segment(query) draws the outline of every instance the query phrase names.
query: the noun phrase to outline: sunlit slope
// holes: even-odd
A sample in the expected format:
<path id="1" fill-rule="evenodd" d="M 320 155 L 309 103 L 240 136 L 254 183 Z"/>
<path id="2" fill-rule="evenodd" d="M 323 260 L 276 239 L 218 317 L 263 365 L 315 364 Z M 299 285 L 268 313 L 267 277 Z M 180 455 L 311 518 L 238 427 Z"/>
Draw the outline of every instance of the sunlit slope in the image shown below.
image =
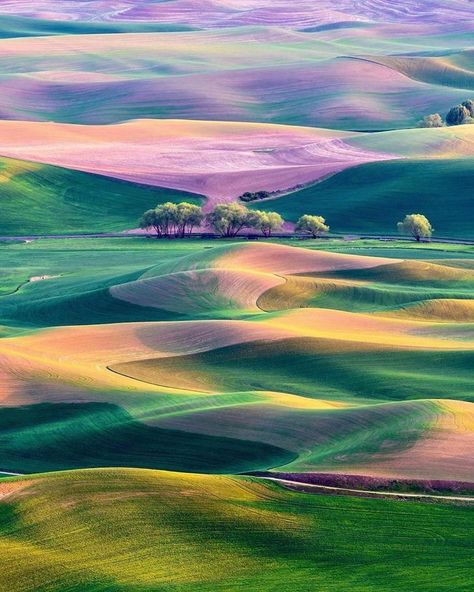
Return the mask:
<path id="1" fill-rule="evenodd" d="M 446 302 L 446 317 L 428 315 L 425 320 L 440 320 L 466 322 L 470 320 L 468 312 L 474 284 L 473 270 L 464 266 L 455 266 L 449 261 L 437 262 L 406 260 L 377 266 L 370 270 L 353 269 L 285 275 L 285 282 L 262 293 L 257 302 L 261 309 L 269 312 L 297 308 L 316 307 L 343 310 L 350 312 L 378 312 L 382 314 L 398 314 L 399 310 L 417 304 L 430 310 L 431 302 Z M 460 312 L 448 312 L 448 307 Z"/>
<path id="2" fill-rule="evenodd" d="M 474 91 L 474 52 L 469 49 L 465 51 L 442 56 L 413 56 L 408 57 L 402 56 L 394 56 L 372 57 L 366 59 L 385 65 L 413 79 L 426 83 L 442 85 Z"/>
<path id="3" fill-rule="evenodd" d="M 260 123 L 158 119 L 139 119 L 111 125 L 76 125 L 46 122 L 16 121 L 0 121 L 0 155 L 50 164 L 151 185 L 169 187 L 207 195 L 215 204 L 234 199 L 246 191 L 264 189 L 277 191 L 313 181 L 356 164 L 397 157 L 390 154 L 371 151 L 350 145 L 344 140 L 354 135 L 336 130 Z"/>
<path id="4" fill-rule="evenodd" d="M 308 592 L 316 587 L 337 591 L 342 582 L 357 591 L 388 589 L 395 584 L 422 591 L 435 580 L 439 592 L 451 590 L 453 584 L 462 586 L 471 570 L 470 532 L 472 511 L 463 507 L 337 497 L 313 496 L 287 491 L 275 485 L 246 478 L 222 477 L 148 471 L 108 469 L 55 474 L 4 481 L 0 531 L 3 562 L 0 584 L 14 592 L 29 590 L 33 581 L 37 589 L 44 586 L 50 590 L 134 592 L 169 588 L 171 577 L 175 591 L 240 590 L 243 583 L 253 590 L 267 591 L 276 587 L 285 590 L 300 589 Z M 350 577 L 341 565 L 342 559 L 352 565 Z M 364 530 L 364 545 L 360 544 L 360 529 Z"/>
<path id="5" fill-rule="evenodd" d="M 188 250 L 184 242 L 182 255 L 177 241 L 174 247 L 160 241 L 155 258 L 147 257 L 148 267 L 143 266 L 144 261 L 137 257 L 135 267 L 123 267 L 119 276 L 106 267 L 89 273 L 81 268 L 72 270 L 67 262 L 53 269 L 56 276 L 44 282 L 28 283 L 0 303 L 0 316 L 23 324 L 35 326 L 70 325 L 141 321 L 165 321 L 196 317 L 227 318 L 248 312 L 259 312 L 258 300 L 261 295 L 284 281 L 283 274 L 292 273 L 371 267 L 396 261 L 388 258 L 374 258 L 323 252 L 266 243 L 212 243 L 212 248 L 205 248 L 200 244 Z M 167 252 L 176 252 L 177 256 L 166 256 Z"/>
<path id="6" fill-rule="evenodd" d="M 381 400 L 440 397 L 472 400 L 474 395 L 471 377 L 473 354 L 471 350 L 465 349 L 462 341 L 458 341 L 458 348 L 450 351 L 427 348 L 414 350 L 409 345 L 396 347 L 380 344 L 364 346 L 362 339 L 356 342 L 335 341 L 301 337 L 269 342 L 261 341 L 219 348 L 209 352 L 168 359 L 152 358 L 115 364 L 110 367 L 122 375 L 146 382 L 174 388 L 214 392 L 248 390 L 273 390 L 276 384 L 281 391 L 317 398 L 355 401 L 370 398 Z"/>
<path id="7" fill-rule="evenodd" d="M 0 158 L 0 188 L 2 195 L 2 214 L 0 222 L 0 235 L 59 234 L 90 232 L 118 231 L 136 228 L 140 217 L 145 210 L 165 201 L 188 201 L 201 204 L 201 196 L 175 190 L 148 186 L 68 169 L 5 158 Z"/>
<path id="8" fill-rule="evenodd" d="M 360 134 L 352 137 L 347 141 L 352 145 L 372 150 L 383 150 L 390 146 L 390 153 L 410 158 L 448 158 L 453 159 L 474 156 L 474 127 L 469 124 L 456 126 L 437 128 L 426 128 L 406 129 L 383 132 L 375 134 Z"/>

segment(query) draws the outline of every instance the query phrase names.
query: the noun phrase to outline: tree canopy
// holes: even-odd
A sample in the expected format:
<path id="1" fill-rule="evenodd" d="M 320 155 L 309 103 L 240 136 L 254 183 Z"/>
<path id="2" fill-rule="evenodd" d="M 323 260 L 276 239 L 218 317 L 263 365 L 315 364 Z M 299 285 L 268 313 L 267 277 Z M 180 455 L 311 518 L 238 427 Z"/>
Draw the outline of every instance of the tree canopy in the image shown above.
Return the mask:
<path id="1" fill-rule="evenodd" d="M 283 218 L 277 212 L 269 212 L 258 210 L 254 210 L 248 214 L 248 225 L 262 232 L 265 237 L 269 237 L 273 232 L 281 229 L 284 222 Z"/>
<path id="2" fill-rule="evenodd" d="M 451 108 L 446 117 L 446 123 L 451 126 L 458 125 L 465 123 L 467 119 L 471 117 L 470 112 L 464 105 L 461 104 Z"/>
<path id="3" fill-rule="evenodd" d="M 159 205 L 154 209 L 147 210 L 143 215 L 139 223 L 139 227 L 143 229 L 155 228 L 154 229 L 158 237 L 167 237 L 171 236 L 184 237 L 186 233 L 191 233 L 194 227 L 202 223 L 204 216 L 200 207 L 187 202 L 182 202 L 178 204 L 167 202 Z"/>
<path id="4" fill-rule="evenodd" d="M 295 230 L 310 233 L 313 238 L 320 236 L 321 234 L 329 231 L 329 226 L 325 224 L 326 220 L 322 216 L 310 215 L 304 215 L 299 218 L 295 227 Z"/>
<path id="5" fill-rule="evenodd" d="M 398 222 L 397 226 L 400 232 L 412 235 L 418 242 L 423 238 L 427 238 L 431 237 L 434 230 L 429 221 L 423 214 L 410 214 L 405 216 L 404 221 Z"/>
<path id="6" fill-rule="evenodd" d="M 442 117 L 438 112 L 434 114 L 426 115 L 422 120 L 418 122 L 418 127 L 429 128 L 435 128 L 444 127 L 445 123 Z"/>
<path id="7" fill-rule="evenodd" d="M 244 227 L 249 225 L 249 211 L 243 206 L 236 203 L 231 203 L 227 204 L 220 204 L 215 207 L 213 211 L 206 216 L 207 224 L 223 237 L 235 237 Z"/>

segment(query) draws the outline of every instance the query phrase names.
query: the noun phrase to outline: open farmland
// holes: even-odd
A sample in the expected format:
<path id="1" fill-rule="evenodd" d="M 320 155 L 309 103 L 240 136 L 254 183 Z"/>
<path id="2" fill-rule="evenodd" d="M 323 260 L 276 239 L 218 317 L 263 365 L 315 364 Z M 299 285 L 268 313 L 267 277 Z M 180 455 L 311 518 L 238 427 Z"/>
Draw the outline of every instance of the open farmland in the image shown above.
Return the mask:
<path id="1" fill-rule="evenodd" d="M 4 0 L 0 6 L 0 592 L 469 592 L 474 588 L 474 6 L 471 0 L 338 0 L 37 0 Z"/>

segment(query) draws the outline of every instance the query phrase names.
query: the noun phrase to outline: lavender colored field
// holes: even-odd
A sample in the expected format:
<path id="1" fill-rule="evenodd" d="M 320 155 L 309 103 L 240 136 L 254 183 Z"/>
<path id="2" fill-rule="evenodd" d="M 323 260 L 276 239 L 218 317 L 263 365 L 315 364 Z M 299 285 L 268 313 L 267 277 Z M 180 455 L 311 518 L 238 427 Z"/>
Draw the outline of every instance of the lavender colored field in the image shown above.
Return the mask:
<path id="1" fill-rule="evenodd" d="M 469 0 L 456 0 L 448 4 L 440 0 L 401 0 L 395 5 L 387 0 L 371 0 L 360 2 L 353 0 L 342 0 L 336 4 L 327 0 L 319 1 L 316 6 L 312 0 L 301 0 L 295 5 L 289 6 L 285 0 L 249 0 L 243 3 L 236 0 L 219 1 L 201 0 L 194 2 L 190 0 L 169 0 L 165 2 L 121 0 L 114 1 L 94 0 L 86 2 L 41 0 L 33 3 L 27 0 L 8 0 L 2 3 L 0 13 L 20 15 L 41 19 L 114 20 L 127 20 L 175 22 L 192 24 L 204 27 L 213 26 L 217 27 L 256 24 L 267 24 L 298 28 L 343 22 L 372 22 L 414 24 L 425 21 L 438 24 L 458 24 L 472 15 L 472 7 Z"/>
<path id="2" fill-rule="evenodd" d="M 445 112 L 453 105 L 465 99 L 473 86 L 473 55 L 464 51 L 470 33 L 451 30 L 447 33 L 428 23 L 413 27 L 365 24 L 355 29 L 327 29 L 306 32 L 259 24 L 255 26 L 235 26 L 190 32 L 58 35 L 0 40 L 0 64 L 3 74 L 0 84 L 0 113 L 2 118 L 75 123 L 113 123 L 136 118 L 172 118 L 264 122 L 331 127 L 337 129 L 374 130 L 400 128 L 414 125 L 424 114 L 438 111 Z M 174 2 L 153 4 L 154 9 L 172 6 Z"/>

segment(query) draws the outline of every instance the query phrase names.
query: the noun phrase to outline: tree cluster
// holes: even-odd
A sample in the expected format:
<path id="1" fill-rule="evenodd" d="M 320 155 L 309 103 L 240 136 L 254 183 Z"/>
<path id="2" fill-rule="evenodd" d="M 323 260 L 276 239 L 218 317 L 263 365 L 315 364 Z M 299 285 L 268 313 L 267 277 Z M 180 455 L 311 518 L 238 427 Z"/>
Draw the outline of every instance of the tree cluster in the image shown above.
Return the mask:
<path id="1" fill-rule="evenodd" d="M 167 202 L 144 212 L 139 224 L 141 228 L 147 230 L 153 228 L 158 238 L 183 238 L 190 235 L 194 228 L 204 224 L 221 237 L 234 238 L 244 229 L 253 229 L 258 231 L 265 237 L 271 237 L 273 233 L 282 230 L 284 221 L 279 213 L 260 210 L 248 210 L 245 206 L 238 203 L 217 204 L 209 214 L 205 215 L 200 207 L 187 202 L 177 203 Z M 407 214 L 404 219 L 397 224 L 398 229 L 401 233 L 411 235 L 418 241 L 422 239 L 431 237 L 434 230 L 428 219 L 422 214 Z M 306 234 L 313 238 L 317 238 L 330 231 L 323 216 L 305 214 L 300 217 L 295 226 L 295 232 Z"/>
<path id="2" fill-rule="evenodd" d="M 173 237 L 181 238 L 192 233 L 193 228 L 202 224 L 204 216 L 200 207 L 187 202 L 183 202 L 176 204 L 171 202 L 167 202 L 157 206 L 153 209 L 147 210 L 143 215 L 139 223 L 139 227 L 143 229 L 154 229 L 158 238 L 166 238 Z"/>
<path id="3" fill-rule="evenodd" d="M 207 224 L 218 234 L 223 237 L 236 237 L 243 228 L 252 228 L 261 231 L 264 236 L 269 237 L 273 232 L 281 229 L 284 222 L 283 218 L 276 212 L 268 212 L 257 210 L 250 211 L 242 205 L 235 203 L 217 205 L 212 212 L 207 215 Z"/>
<path id="4" fill-rule="evenodd" d="M 271 193 L 267 191 L 258 191 L 256 192 L 246 192 L 239 197 L 240 200 L 246 202 L 250 202 L 252 201 L 265 199 L 271 196 Z"/>
<path id="5" fill-rule="evenodd" d="M 429 128 L 435 128 L 449 126 L 454 126 L 474 123 L 474 100 L 468 99 L 462 103 L 451 108 L 447 114 L 445 119 L 438 113 L 428 115 L 418 122 L 418 127 Z"/>
<path id="6" fill-rule="evenodd" d="M 215 206 L 213 210 L 205 216 L 199 206 L 185 202 L 178 203 L 166 202 L 146 211 L 139 222 L 139 227 L 146 230 L 153 229 L 156 234 L 157 238 L 182 238 L 191 234 L 194 228 L 204 224 L 221 237 L 230 238 L 236 237 L 244 229 L 251 229 L 259 231 L 264 237 L 271 237 L 273 233 L 281 230 L 284 223 L 282 216 L 276 212 L 257 210 L 248 210 L 245 206 L 238 203 L 219 204 Z M 305 233 L 315 238 L 330 230 L 322 216 L 305 215 L 300 217 L 295 227 L 295 231 Z"/>

